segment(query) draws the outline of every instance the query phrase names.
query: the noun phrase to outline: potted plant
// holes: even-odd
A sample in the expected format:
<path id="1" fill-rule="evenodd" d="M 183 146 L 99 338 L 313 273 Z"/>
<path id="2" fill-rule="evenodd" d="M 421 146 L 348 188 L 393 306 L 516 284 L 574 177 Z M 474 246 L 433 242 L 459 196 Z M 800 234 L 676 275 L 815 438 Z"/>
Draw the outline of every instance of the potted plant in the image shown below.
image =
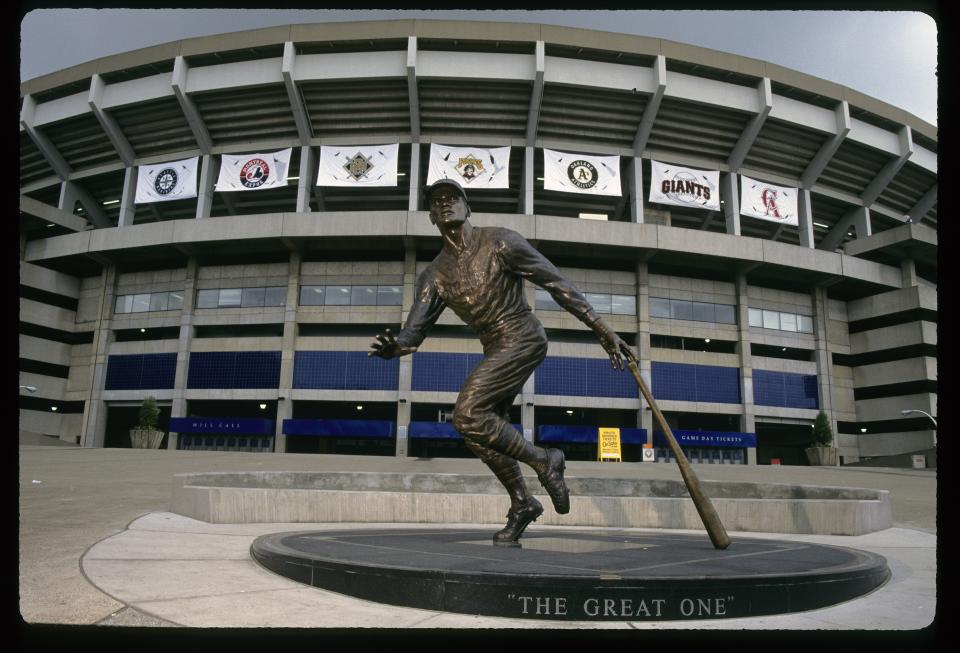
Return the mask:
<path id="1" fill-rule="evenodd" d="M 148 448 L 155 449 L 159 448 L 165 434 L 163 430 L 158 429 L 159 408 L 154 397 L 148 395 L 144 399 L 139 411 L 139 425 L 130 430 L 131 443 L 133 448 Z"/>
<path id="2" fill-rule="evenodd" d="M 837 466 L 837 449 L 833 446 L 833 434 L 829 418 L 824 410 L 820 410 L 814 423 L 810 446 L 805 451 L 811 465 L 820 466 Z"/>

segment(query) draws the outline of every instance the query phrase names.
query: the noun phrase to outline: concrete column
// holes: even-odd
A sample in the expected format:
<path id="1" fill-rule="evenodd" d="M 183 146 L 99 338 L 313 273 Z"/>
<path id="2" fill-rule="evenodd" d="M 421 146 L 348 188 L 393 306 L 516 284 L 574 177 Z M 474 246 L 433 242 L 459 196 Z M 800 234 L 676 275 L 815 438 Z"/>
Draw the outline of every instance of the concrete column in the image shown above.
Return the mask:
<path id="1" fill-rule="evenodd" d="M 859 207 L 854 210 L 853 225 L 856 231 L 856 239 L 862 239 L 872 235 L 872 227 L 869 208 L 865 207 Z"/>
<path id="2" fill-rule="evenodd" d="M 736 173 L 721 173 L 721 198 L 723 201 L 723 211 L 726 222 L 726 233 L 737 236 L 741 235 L 740 215 L 739 208 L 740 204 Z"/>
<path id="3" fill-rule="evenodd" d="M 639 367 L 642 376 L 652 393 L 652 369 L 650 341 L 649 286 L 649 276 L 648 265 L 645 261 L 637 264 L 636 278 L 637 282 L 637 292 L 636 297 L 638 328 L 634 346 L 640 362 Z M 653 444 L 654 419 L 652 410 L 648 406 L 638 388 L 638 398 L 640 407 L 637 426 L 647 430 L 647 444 Z"/>
<path id="4" fill-rule="evenodd" d="M 413 355 L 399 358 L 398 400 L 396 446 L 396 456 L 403 459 L 408 455 L 409 441 L 408 431 L 410 420 L 412 393 L 412 373 Z M 416 249 L 412 239 L 407 239 L 405 243 L 405 256 L 404 261 L 402 319 L 405 321 L 413 304 L 414 290 L 416 279 Z"/>
<path id="5" fill-rule="evenodd" d="M 644 223 L 644 218 L 642 160 L 640 157 L 633 157 L 628 174 L 628 180 L 630 192 L 630 207 L 631 221 L 635 223 Z"/>
<path id="6" fill-rule="evenodd" d="M 749 316 L 748 286 L 746 274 L 738 271 L 735 283 L 737 295 L 738 341 L 738 350 L 740 361 L 740 374 L 742 411 L 740 417 L 740 427 L 742 432 L 751 433 L 755 432 L 755 420 L 752 375 L 752 361 Z M 747 464 L 756 464 L 756 448 L 747 448 Z"/>
<path id="7" fill-rule="evenodd" d="M 71 182 L 61 182 L 60 195 L 58 205 L 59 209 L 73 215 L 76 204 L 79 200 L 79 194 L 76 185 Z"/>
<path id="8" fill-rule="evenodd" d="M 806 189 L 800 189 L 798 197 L 798 226 L 800 242 L 801 246 L 809 248 L 815 248 L 815 243 L 811 195 L 810 191 Z"/>
<path id="9" fill-rule="evenodd" d="M 120 209 L 118 217 L 118 227 L 130 226 L 134 224 L 136 190 L 138 171 L 137 167 L 129 167 L 125 169 L 125 173 L 121 197 Z"/>
<path id="10" fill-rule="evenodd" d="M 185 396 L 187 389 L 189 358 L 193 336 L 193 329 L 192 322 L 194 314 L 198 265 L 196 257 L 189 257 L 186 266 L 183 294 L 183 302 L 181 310 L 174 387 L 171 406 L 171 417 L 187 417 L 187 401 Z M 170 432 L 168 436 L 168 449 L 175 450 L 178 445 L 178 433 Z"/>
<path id="11" fill-rule="evenodd" d="M 115 302 L 116 268 L 113 264 L 103 268 L 102 276 L 103 282 L 100 294 L 100 306 L 99 315 L 95 326 L 89 380 L 88 395 L 83 414 L 81 430 L 81 445 L 85 447 L 103 448 L 105 439 L 106 409 L 102 396 L 106 374 L 107 356 L 113 336 L 111 328 L 112 316 Z"/>
<path id="12" fill-rule="evenodd" d="M 534 442 L 535 420 L 535 371 L 527 380 L 524 385 L 521 392 L 521 416 L 522 432 L 524 439 L 530 442 Z"/>
<path id="13" fill-rule="evenodd" d="M 411 145 L 411 152 L 409 176 L 410 182 L 408 208 L 409 211 L 415 211 L 419 210 L 420 187 L 423 185 L 420 178 L 420 143 L 415 141 Z"/>
<path id="14" fill-rule="evenodd" d="M 311 211 L 310 206 L 311 190 L 316 182 L 315 178 L 316 174 L 315 157 L 312 147 L 304 146 L 300 148 L 301 153 L 300 160 L 296 210 L 299 213 L 306 213 Z"/>
<path id="15" fill-rule="evenodd" d="M 815 335 L 815 354 L 817 366 L 818 396 L 820 409 L 824 410 L 830 419 L 832 430 L 836 434 L 836 418 L 832 405 L 832 389 L 831 385 L 832 373 L 832 358 L 829 348 L 828 325 L 829 320 L 828 309 L 828 296 L 826 288 L 820 287 L 815 287 L 812 292 L 814 315 L 813 315 Z"/>
<path id="16" fill-rule="evenodd" d="M 201 163 L 196 212 L 196 219 L 210 217 L 213 204 L 213 194 L 219 170 L 218 160 L 212 155 L 203 155 Z"/>
<path id="17" fill-rule="evenodd" d="M 288 280 L 288 285 L 284 316 L 284 323 L 281 350 L 280 378 L 278 391 L 277 416 L 275 427 L 274 453 L 286 453 L 286 437 L 282 429 L 283 419 L 291 419 L 293 414 L 292 398 L 296 337 L 296 317 L 299 299 L 300 274 L 302 258 L 300 252 L 292 252 L 289 257 Z"/>
<path id="18" fill-rule="evenodd" d="M 901 261 L 902 280 L 902 287 L 907 288 L 919 285 L 915 262 L 914 259 L 905 259 Z"/>
<path id="19" fill-rule="evenodd" d="M 535 184 L 534 173 L 535 166 L 534 159 L 534 147 L 527 145 L 524 150 L 523 185 L 523 199 L 522 197 L 523 212 L 526 216 L 535 214 L 534 199 Z"/>

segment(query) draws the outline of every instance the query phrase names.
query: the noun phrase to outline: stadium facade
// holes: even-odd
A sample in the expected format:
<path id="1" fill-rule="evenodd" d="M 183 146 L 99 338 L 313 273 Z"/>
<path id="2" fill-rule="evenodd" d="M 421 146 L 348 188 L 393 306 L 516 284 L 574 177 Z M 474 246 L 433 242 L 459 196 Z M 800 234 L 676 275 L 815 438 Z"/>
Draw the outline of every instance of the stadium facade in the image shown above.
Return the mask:
<path id="1" fill-rule="evenodd" d="M 841 464 L 907 464 L 911 454 L 925 453 L 933 465 L 936 433 L 928 414 L 937 415 L 937 129 L 906 112 L 844 87 L 769 63 L 659 39 L 533 24 L 410 20 L 288 26 L 185 40 L 100 59 L 20 84 L 20 202 L 19 411 L 21 436 L 39 434 L 88 447 L 126 446 L 143 397 L 157 397 L 167 448 L 441 457 L 468 455 L 447 422 L 460 383 L 481 353 L 480 342 L 446 310 L 416 355 L 386 362 L 366 355 L 373 335 L 402 323 L 412 303 L 415 277 L 441 249 L 423 198 L 434 146 L 510 150 L 500 187 L 468 188 L 474 224 L 510 227 L 524 235 L 578 285 L 608 322 L 640 352 L 642 373 L 691 459 L 705 463 L 801 463 L 818 410 L 830 416 Z M 571 458 L 594 458 L 597 427 L 620 427 L 626 460 L 638 460 L 643 442 L 666 454 L 652 417 L 628 373 L 613 372 L 592 332 L 531 285 L 526 296 L 551 338 L 548 357 L 524 388 L 510 415 L 528 438 L 564 447 Z M 388 186 L 317 185 L 323 148 L 395 145 L 396 182 Z M 544 150 L 613 161 L 620 194 L 555 190 Z M 227 192 L 217 178 L 232 155 L 290 150 L 286 182 L 251 192 Z M 719 204 L 650 201 L 663 173 L 653 165 L 713 172 Z M 146 169 L 186 160 L 196 162 L 196 196 L 166 201 L 136 201 Z M 794 194 L 792 221 L 752 215 L 741 202 L 753 181 Z"/>

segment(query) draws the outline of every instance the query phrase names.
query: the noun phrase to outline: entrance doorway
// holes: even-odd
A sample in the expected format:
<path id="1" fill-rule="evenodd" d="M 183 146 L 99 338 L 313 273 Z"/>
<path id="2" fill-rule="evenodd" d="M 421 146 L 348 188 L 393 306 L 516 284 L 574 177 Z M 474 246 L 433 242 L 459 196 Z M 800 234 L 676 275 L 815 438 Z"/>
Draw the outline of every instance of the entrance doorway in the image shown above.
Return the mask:
<path id="1" fill-rule="evenodd" d="M 810 425 L 800 424 L 766 423 L 759 422 L 755 424 L 757 440 L 757 464 L 771 464 L 771 460 L 778 459 L 782 465 L 809 465 L 804 450 L 810 445 L 812 429 Z"/>
<path id="2" fill-rule="evenodd" d="M 129 432 L 139 424 L 140 405 L 108 405 L 104 444 L 104 448 L 132 448 Z M 160 412 L 158 420 L 158 429 L 166 431 L 171 412 L 171 406 L 158 405 Z M 166 448 L 169 435 L 166 433 L 160 445 L 161 450 Z"/>

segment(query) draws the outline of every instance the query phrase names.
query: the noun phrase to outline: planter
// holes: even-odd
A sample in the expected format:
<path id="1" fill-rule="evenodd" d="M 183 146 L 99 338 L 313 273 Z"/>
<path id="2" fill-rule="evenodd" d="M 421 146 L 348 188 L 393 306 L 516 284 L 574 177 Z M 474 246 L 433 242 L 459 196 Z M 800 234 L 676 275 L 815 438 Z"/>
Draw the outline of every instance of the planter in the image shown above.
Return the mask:
<path id="1" fill-rule="evenodd" d="M 812 447 L 805 449 L 805 451 L 811 466 L 837 466 L 837 449 L 834 447 Z"/>
<path id="2" fill-rule="evenodd" d="M 130 432 L 131 443 L 133 448 L 158 449 L 166 432 L 160 430 L 140 429 L 131 429 Z"/>

